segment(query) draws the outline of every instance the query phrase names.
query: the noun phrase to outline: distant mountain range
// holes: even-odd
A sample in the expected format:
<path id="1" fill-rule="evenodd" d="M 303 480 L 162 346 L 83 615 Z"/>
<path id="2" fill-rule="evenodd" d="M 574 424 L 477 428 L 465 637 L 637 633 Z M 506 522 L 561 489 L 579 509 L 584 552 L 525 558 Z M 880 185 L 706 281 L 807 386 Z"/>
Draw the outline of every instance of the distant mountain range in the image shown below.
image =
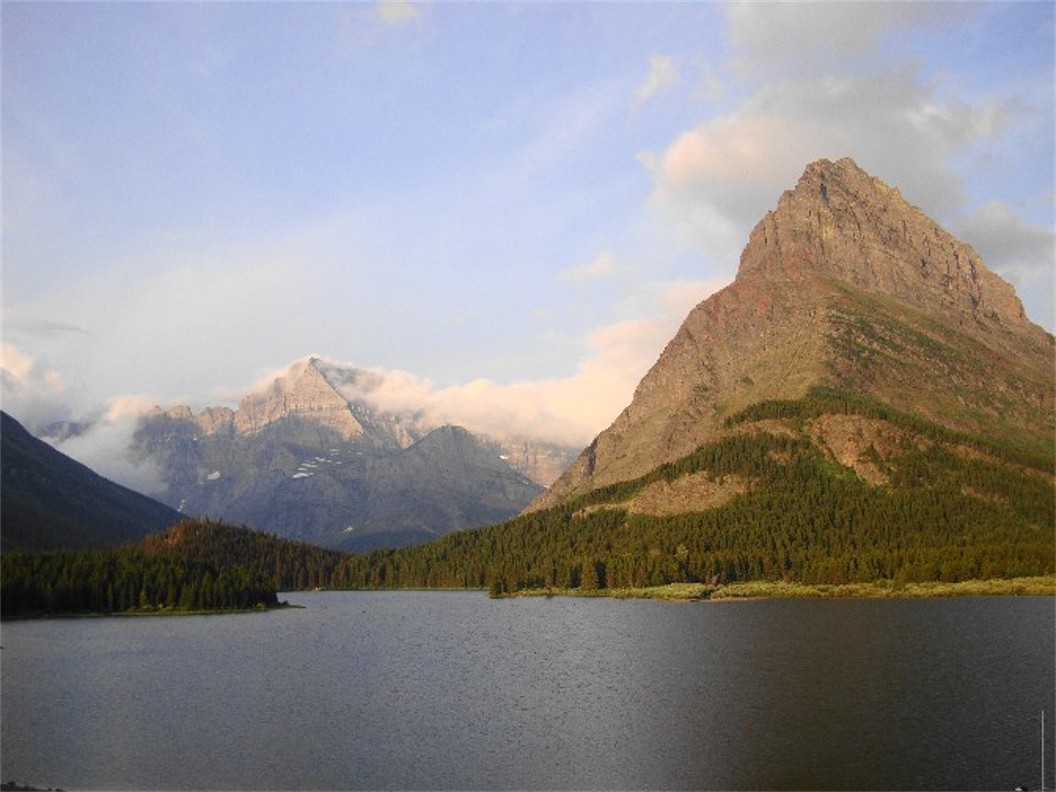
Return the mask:
<path id="1" fill-rule="evenodd" d="M 539 480 L 550 482 L 575 457 L 575 449 L 539 443 L 501 443 L 456 426 L 431 426 L 419 411 L 381 412 L 363 397 L 375 385 L 372 372 L 337 366 L 316 357 L 295 364 L 264 388 L 246 395 L 235 410 L 218 406 L 195 412 L 184 406 L 155 411 L 140 422 L 133 451 L 137 459 L 157 466 L 168 489 L 159 498 L 183 514 L 223 519 L 290 538 L 348 550 L 415 544 L 450 532 L 500 522 L 520 512 L 544 489 Z"/>
<path id="2" fill-rule="evenodd" d="M 0 415 L 0 551 L 42 551 L 63 548 L 81 549 L 111 547 L 141 538 L 181 520 L 180 514 L 169 507 L 99 476 L 88 468 L 64 455 L 45 442 L 34 437 L 17 421 L 6 413 Z"/>

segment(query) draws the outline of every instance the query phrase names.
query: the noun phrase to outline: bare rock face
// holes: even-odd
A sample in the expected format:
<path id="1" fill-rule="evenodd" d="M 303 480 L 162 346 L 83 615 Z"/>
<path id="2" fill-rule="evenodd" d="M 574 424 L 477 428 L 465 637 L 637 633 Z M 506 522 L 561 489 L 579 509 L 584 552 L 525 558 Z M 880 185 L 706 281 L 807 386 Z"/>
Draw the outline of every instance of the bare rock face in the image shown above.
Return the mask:
<path id="1" fill-rule="evenodd" d="M 813 387 L 824 386 L 864 395 L 958 430 L 992 436 L 1052 437 L 1054 338 L 1028 320 L 1012 286 L 987 269 L 972 248 L 951 236 L 889 186 L 862 171 L 851 159 L 815 162 L 751 232 L 735 281 L 694 308 L 637 388 L 631 403 L 531 508 L 544 508 L 578 492 L 639 476 L 719 436 L 725 418 L 761 400 L 803 398 Z"/>
<path id="2" fill-rule="evenodd" d="M 166 419 L 194 427 L 201 436 L 219 439 L 249 438 L 267 430 L 270 440 L 276 438 L 326 448 L 320 431 L 329 437 L 333 432 L 342 443 L 351 443 L 365 449 L 393 450 L 409 448 L 439 427 L 412 409 L 397 413 L 384 412 L 372 408 L 359 394 L 368 394 L 381 383 L 375 372 L 339 366 L 314 357 L 296 363 L 265 387 L 245 395 L 236 411 L 225 407 L 207 407 L 196 413 L 184 404 L 165 409 L 155 408 L 150 420 Z M 576 450 L 571 447 L 533 439 L 500 439 L 477 435 L 508 466 L 542 486 L 547 486 L 557 479 L 575 457 Z"/>
<path id="3" fill-rule="evenodd" d="M 828 275 L 858 289 L 880 293 L 906 302 L 963 327 L 973 325 L 978 332 L 1002 334 L 1009 339 L 1014 332 L 1032 336 L 1035 343 L 1044 343 L 1045 332 L 1030 323 L 1012 286 L 988 270 L 974 250 L 939 227 L 922 212 L 906 202 L 898 191 L 866 173 L 847 157 L 834 163 L 824 160 L 809 165 L 794 190 L 782 194 L 776 210 L 768 213 L 752 232 L 742 256 L 738 277 L 758 274 L 771 277 L 797 277 L 810 274 Z"/>
<path id="4" fill-rule="evenodd" d="M 305 418 L 335 431 L 345 440 L 364 435 L 364 429 L 350 411 L 348 403 L 330 384 L 318 369 L 314 359 L 309 359 L 302 367 L 296 366 L 285 377 L 277 378 L 267 390 L 246 396 L 240 403 L 235 418 L 236 429 L 243 434 L 258 431 L 269 424 L 291 415 Z"/>

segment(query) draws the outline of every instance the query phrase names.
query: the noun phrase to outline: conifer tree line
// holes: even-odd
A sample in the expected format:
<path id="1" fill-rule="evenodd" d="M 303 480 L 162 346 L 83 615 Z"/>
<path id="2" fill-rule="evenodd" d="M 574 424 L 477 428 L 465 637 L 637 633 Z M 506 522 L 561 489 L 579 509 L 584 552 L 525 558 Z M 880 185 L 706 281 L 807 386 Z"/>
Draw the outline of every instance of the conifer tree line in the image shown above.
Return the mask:
<path id="1" fill-rule="evenodd" d="M 1056 566 L 1052 477 L 1026 473 L 953 454 L 939 446 L 905 455 L 893 469 L 890 485 L 874 488 L 825 458 L 803 438 L 759 434 L 729 437 L 636 481 L 617 484 L 589 494 L 560 508 L 521 516 L 502 526 L 447 537 L 425 546 L 350 558 L 361 586 L 486 586 L 496 595 L 534 587 L 579 588 L 638 587 L 678 582 L 728 582 L 763 580 L 833 583 L 887 580 L 914 582 L 1002 578 L 1051 574 Z M 722 507 L 666 517 L 630 513 L 618 504 L 652 481 L 705 470 L 715 476 L 738 472 L 752 481 L 749 491 Z"/>
<path id="2" fill-rule="evenodd" d="M 497 596 L 528 588 L 600 589 L 650 586 L 678 582 L 725 583 L 758 580 L 835 583 L 887 580 L 908 583 L 1039 576 L 1056 572 L 1056 501 L 1053 490 L 1052 455 L 967 437 L 867 401 L 832 392 L 816 391 L 801 401 L 763 403 L 730 419 L 729 426 L 775 417 L 792 433 L 734 432 L 640 478 L 592 490 L 551 509 L 520 516 L 502 524 L 448 535 L 425 545 L 350 555 L 208 520 L 189 520 L 119 551 L 3 555 L 0 600 L 5 617 L 31 611 L 246 608 L 275 604 L 278 591 L 314 589 L 445 588 L 486 589 Z M 873 460 L 884 467 L 889 483 L 875 487 L 824 455 L 801 429 L 803 419 L 838 412 L 880 418 L 934 442 L 908 445 L 892 458 Z M 626 503 L 651 483 L 676 480 L 694 473 L 716 479 L 733 474 L 748 482 L 747 491 L 719 507 L 668 516 L 635 513 Z"/>
<path id="3" fill-rule="evenodd" d="M 5 618 L 26 615 L 89 612 L 100 613 L 243 610 L 276 606 L 278 602 L 275 588 L 270 578 L 242 564 L 216 566 L 195 561 L 153 556 L 132 549 L 85 551 L 54 551 L 43 553 L 5 553 L 0 559 L 0 614 Z"/>

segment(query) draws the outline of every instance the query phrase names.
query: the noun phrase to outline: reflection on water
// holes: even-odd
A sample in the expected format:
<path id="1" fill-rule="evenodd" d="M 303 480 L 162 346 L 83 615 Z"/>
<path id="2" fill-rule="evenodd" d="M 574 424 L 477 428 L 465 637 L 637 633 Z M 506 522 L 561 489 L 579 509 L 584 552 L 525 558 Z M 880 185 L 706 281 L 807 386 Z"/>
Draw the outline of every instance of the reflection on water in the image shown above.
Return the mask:
<path id="1" fill-rule="evenodd" d="M 1007 789 L 1040 783 L 1039 711 L 1054 699 L 1054 600 L 1043 598 L 928 600 L 804 600 L 683 604 L 595 599 L 490 600 L 477 593 L 332 593 L 289 595 L 305 609 L 242 616 L 68 620 L 3 625 L 2 778 L 62 788 L 249 789 L 457 788 L 782 789 Z"/>

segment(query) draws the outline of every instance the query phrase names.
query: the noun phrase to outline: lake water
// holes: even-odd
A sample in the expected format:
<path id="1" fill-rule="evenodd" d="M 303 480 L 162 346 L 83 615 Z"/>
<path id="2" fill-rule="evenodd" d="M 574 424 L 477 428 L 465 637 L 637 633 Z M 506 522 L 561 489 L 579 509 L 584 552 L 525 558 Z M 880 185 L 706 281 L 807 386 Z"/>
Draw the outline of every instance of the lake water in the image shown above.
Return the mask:
<path id="1" fill-rule="evenodd" d="M 897 600 L 783 600 L 688 604 L 572 598 L 492 600 L 480 593 L 323 593 L 283 595 L 303 609 L 234 616 L 75 619 L 6 623 L 1 628 L 0 779 L 67 789 L 893 789 L 1039 789 L 1041 756 L 1040 711 L 1046 708 L 1046 734 L 1056 735 L 1056 600 L 1045 598 Z M 1047 786 L 1053 788 L 1054 743 L 1048 739 Z"/>

